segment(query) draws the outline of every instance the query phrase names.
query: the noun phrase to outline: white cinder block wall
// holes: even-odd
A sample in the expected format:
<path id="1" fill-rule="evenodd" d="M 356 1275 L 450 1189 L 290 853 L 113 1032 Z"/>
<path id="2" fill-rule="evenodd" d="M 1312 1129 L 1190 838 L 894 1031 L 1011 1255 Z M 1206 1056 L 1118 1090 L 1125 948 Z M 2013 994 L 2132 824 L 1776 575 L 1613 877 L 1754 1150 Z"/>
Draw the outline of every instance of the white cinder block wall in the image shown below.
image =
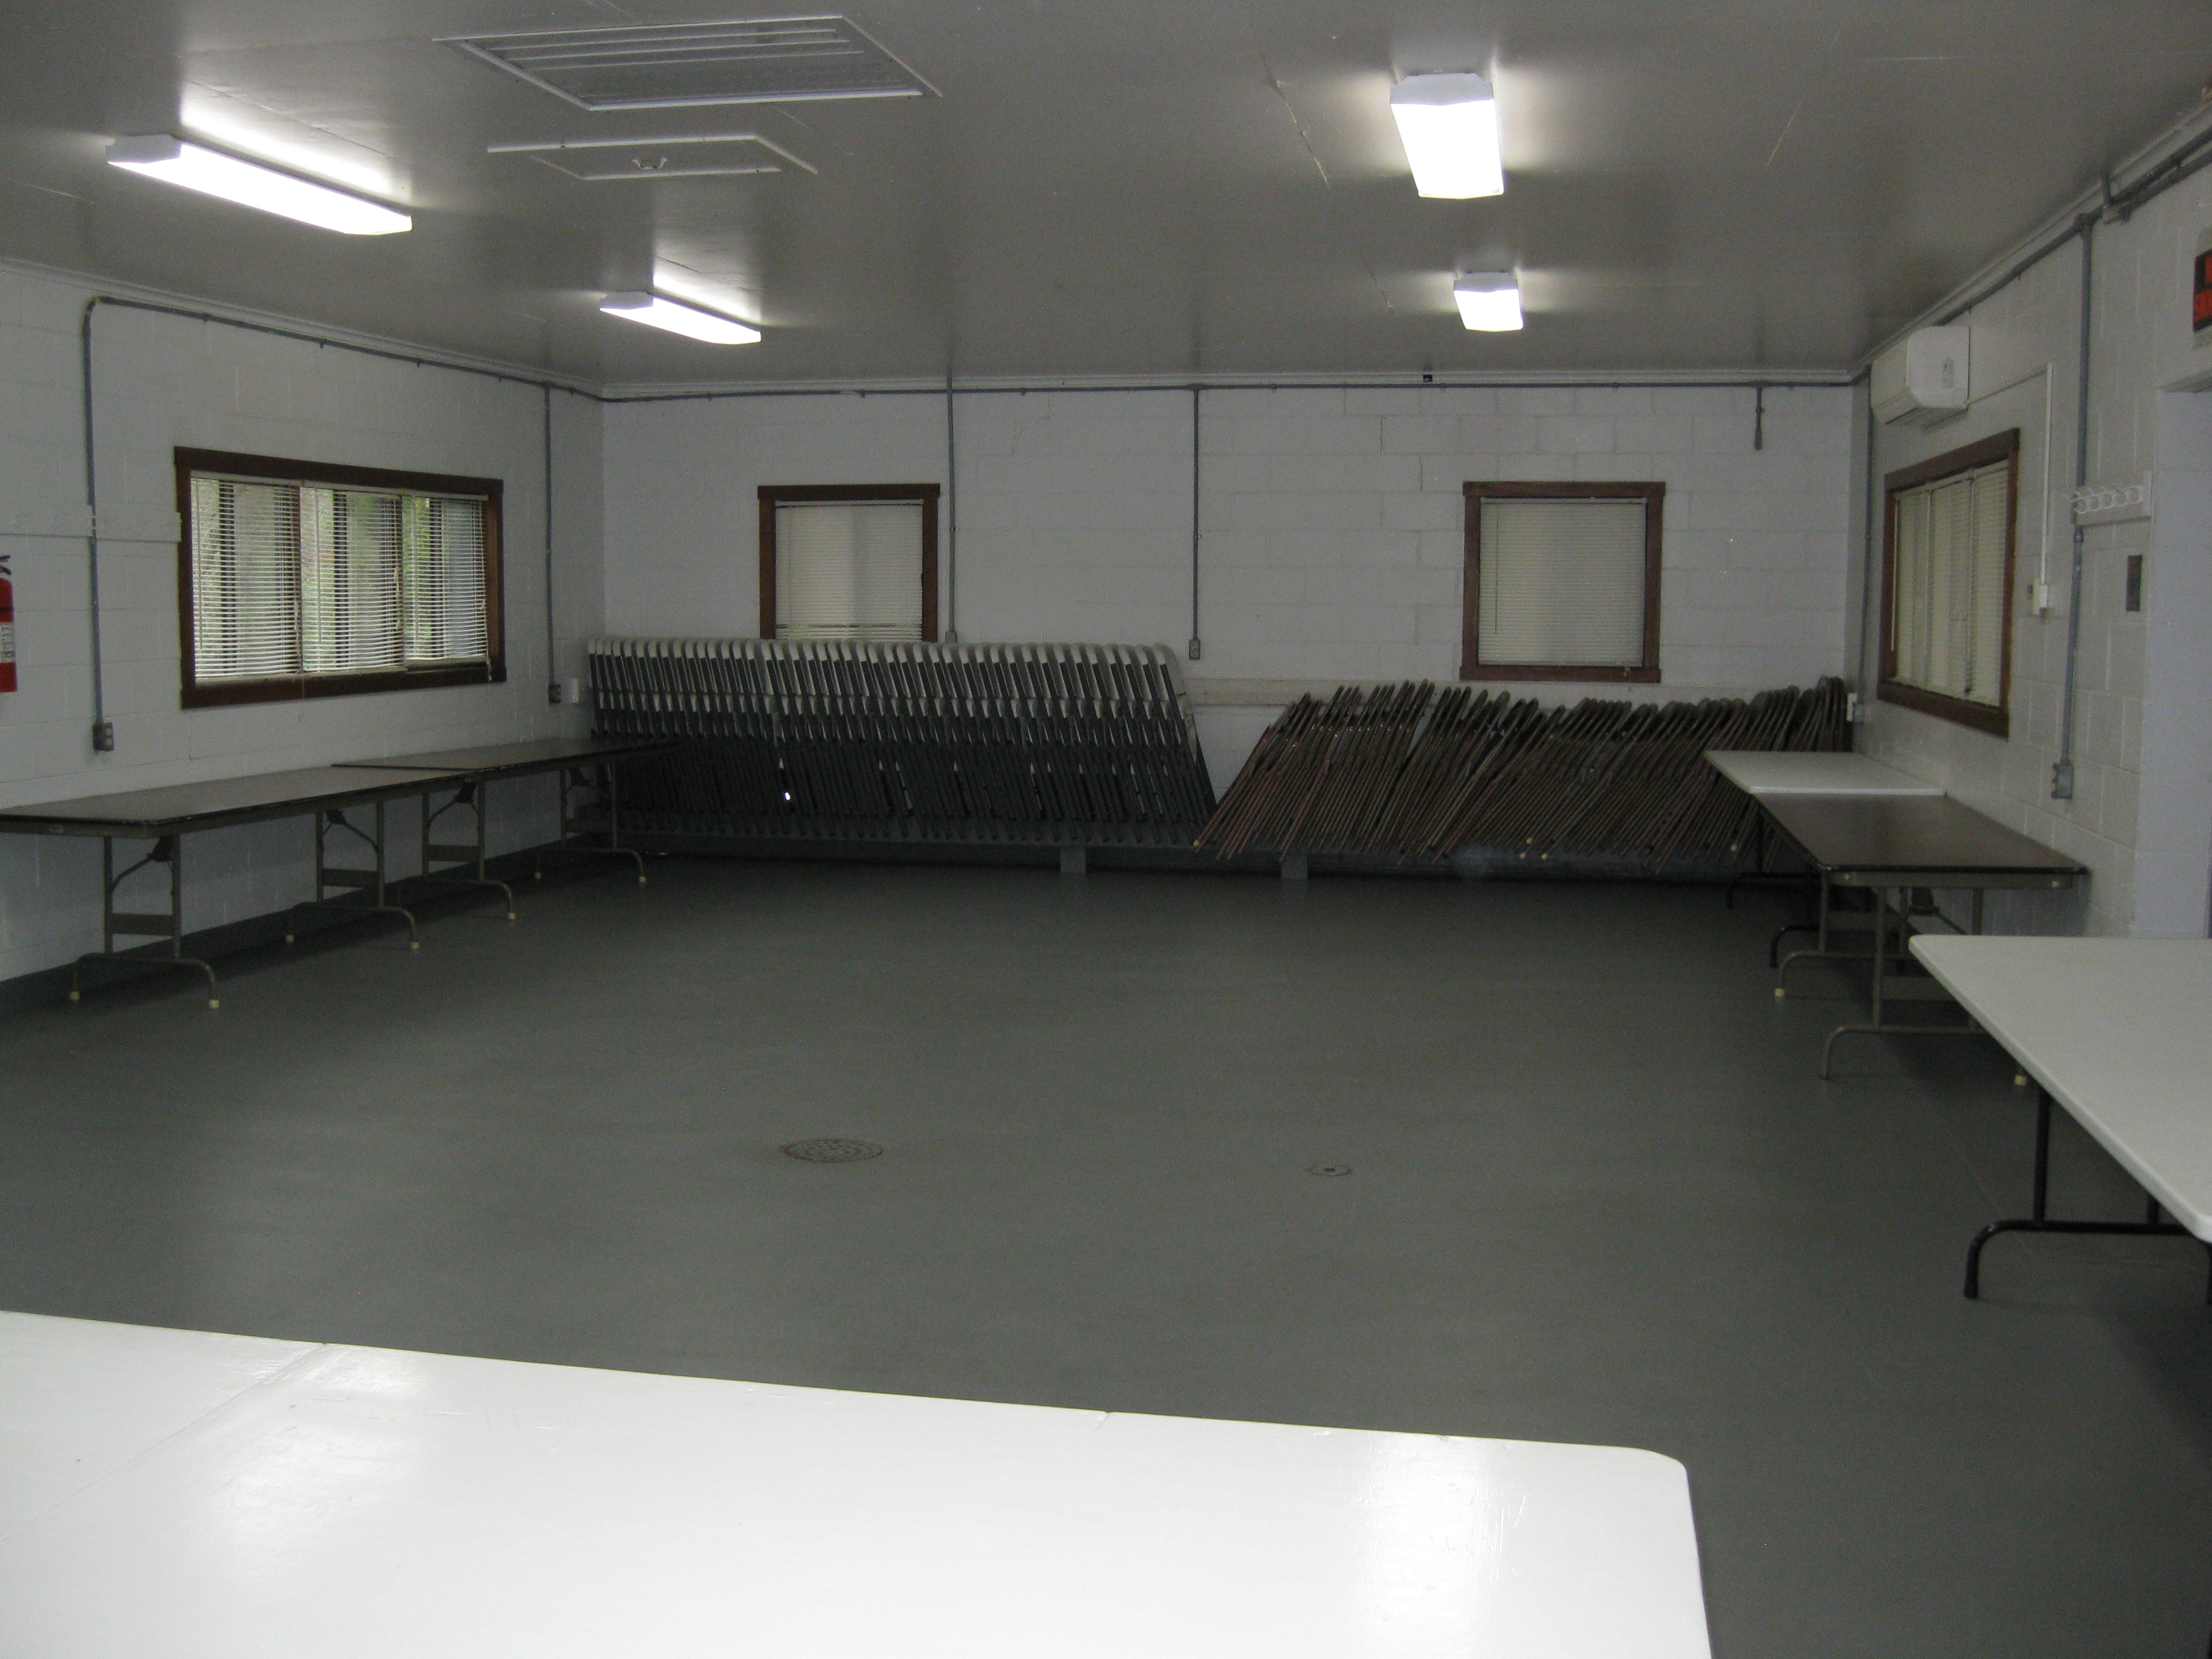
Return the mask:
<path id="1" fill-rule="evenodd" d="M 94 754 L 78 350 L 80 314 L 93 289 L 67 279 L 0 267 L 0 546 L 13 556 L 21 690 L 0 697 L 0 805 L 581 729 L 583 711 L 548 706 L 539 391 L 176 319 L 103 307 L 95 313 L 95 383 L 102 525 L 100 579 L 106 713 L 115 726 L 116 750 Z M 507 681 L 502 684 L 189 711 L 179 708 L 178 535 L 172 453 L 176 445 L 504 479 Z M 55 965 L 98 945 L 100 846 L 92 839 L 0 836 L 0 979 Z M 556 392 L 555 550 L 559 666 L 565 675 L 583 673 L 582 641 L 601 629 L 599 416 L 588 400 Z M 188 845 L 187 927 L 198 929 L 269 913 L 313 892 L 309 828 L 303 818 L 195 836 Z M 494 848 L 526 846 L 552 835 L 550 791 L 519 782 L 491 791 Z M 394 868 L 413 868 L 403 811 Z"/>
<path id="2" fill-rule="evenodd" d="M 83 283 L 0 269 L 0 533 L 15 562 L 23 690 L 0 701 L 0 803 L 576 728 L 580 712 L 547 708 L 538 392 L 166 318 L 103 311 L 99 325 L 106 695 L 118 750 L 92 755 L 75 340 Z M 1617 695 L 1680 699 L 1805 683 L 1874 659 L 1875 617 L 1852 640 L 1861 581 L 1855 392 L 1837 386 L 1768 391 L 1763 447 L 1753 449 L 1750 387 L 1364 387 L 1211 390 L 1199 402 L 1199 659 L 1188 668 L 1216 779 L 1226 781 L 1267 720 L 1297 692 L 1351 680 L 1452 679 L 1458 662 L 1462 484 L 1470 479 L 1660 480 L 1668 484 L 1660 684 Z M 2099 234 L 2089 475 L 2102 484 L 2155 477 L 2156 514 L 2089 532 L 2072 802 L 2052 801 L 2069 554 L 2076 258 L 2065 252 L 1976 309 L 1976 407 L 1945 428 L 1878 433 L 1874 460 L 1883 472 L 2013 424 L 2023 430 L 2022 585 L 2045 568 L 2059 600 L 2045 618 L 2017 606 L 2013 736 L 2005 741 L 1871 701 L 1862 745 L 2091 865 L 2086 896 L 2000 909 L 1998 926 L 2203 933 L 2212 858 L 2212 419 L 2201 392 L 2212 363 L 2189 346 L 2182 282 L 2189 251 L 2212 216 L 2212 178 L 2198 178 Z M 503 685 L 228 710 L 179 711 L 171 446 L 182 444 L 506 478 L 508 681 Z M 556 394 L 556 660 L 562 677 L 582 672 L 582 642 L 594 633 L 751 634 L 758 623 L 756 485 L 772 483 L 948 482 L 945 397 L 842 392 L 607 404 Z M 1186 391 L 976 391 L 954 398 L 958 532 L 945 565 L 945 615 L 963 638 L 1186 643 L 1191 635 L 1192 396 Z M 62 962 L 94 943 L 96 847 L 88 842 L 0 837 L 0 978 Z M 307 872 L 305 828 L 281 823 L 212 836 L 195 849 L 192 926 L 272 911 L 301 894 Z M 510 790 L 495 811 L 495 844 L 521 845 L 549 832 L 543 805 Z M 2128 553 L 2148 556 L 2145 611 L 2121 608 Z M 1520 688 L 1557 701 L 1596 690 L 1571 684 Z"/>
<path id="3" fill-rule="evenodd" d="M 2083 892 L 1995 905 L 1992 925 L 2026 931 L 2204 936 L 2212 857 L 2212 420 L 2188 386 L 2212 377 L 2212 352 L 2192 352 L 2187 324 L 2189 255 L 2212 217 L 2212 180 L 2202 175 L 2096 233 L 2088 434 L 2091 485 L 2154 483 L 2154 509 L 2087 528 L 2074 733 L 2075 797 L 2053 799 L 2068 629 L 2081 271 L 2078 247 L 2067 246 L 1960 319 L 1972 325 L 1973 405 L 1966 416 L 1931 428 L 1887 428 L 1875 439 L 1876 473 L 1885 474 L 2009 427 L 2021 430 L 2022 460 L 2009 738 L 2002 739 L 1912 710 L 1873 702 L 1860 745 L 2028 835 L 2081 858 L 2093 873 Z M 2144 610 L 2124 608 L 2128 555 L 2146 555 Z M 2054 600 L 2046 616 L 2030 612 L 2026 586 L 2047 570 Z M 1870 671 L 1878 661 L 1879 590 L 1866 633 Z"/>
<path id="4" fill-rule="evenodd" d="M 1769 390 L 1761 448 L 1754 449 L 1754 393 L 1749 387 L 1226 389 L 1205 392 L 1199 403 L 1199 661 L 1188 665 L 1211 766 L 1225 783 L 1267 722 L 1299 690 L 1349 681 L 1456 678 L 1460 653 L 1463 484 L 1471 479 L 1659 480 L 1668 483 L 1660 685 L 1621 688 L 1626 697 L 1689 698 L 1804 683 L 1843 670 L 1852 582 L 1852 393 L 1844 386 Z M 953 399 L 958 527 L 945 606 L 963 640 L 1165 642 L 1182 650 L 1191 636 L 1192 396 L 1188 391 L 963 392 Z M 750 635 L 758 628 L 756 486 L 766 483 L 945 482 L 947 403 L 941 395 L 816 395 L 608 405 L 606 410 L 607 624 L 615 632 Z M 1594 694 L 1595 686 L 1519 687 L 1554 700 Z"/>

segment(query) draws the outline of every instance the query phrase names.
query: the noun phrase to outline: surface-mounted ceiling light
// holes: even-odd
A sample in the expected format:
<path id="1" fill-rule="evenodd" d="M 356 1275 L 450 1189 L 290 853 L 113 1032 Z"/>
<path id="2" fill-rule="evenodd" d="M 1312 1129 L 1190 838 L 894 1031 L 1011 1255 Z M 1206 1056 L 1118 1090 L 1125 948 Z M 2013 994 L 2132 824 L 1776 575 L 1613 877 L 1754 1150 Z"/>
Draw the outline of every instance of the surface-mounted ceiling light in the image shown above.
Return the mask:
<path id="1" fill-rule="evenodd" d="M 1509 272 L 1485 272 L 1463 275 L 1455 282 L 1454 293 L 1464 326 L 1472 331 L 1502 331 L 1518 330 L 1524 326 L 1517 279 Z"/>
<path id="2" fill-rule="evenodd" d="M 384 234 L 411 230 L 411 216 L 379 204 L 167 135 L 122 138 L 109 146 L 106 159 L 112 165 L 229 201 L 348 234 Z"/>
<path id="3" fill-rule="evenodd" d="M 1468 73 L 1411 75 L 1394 87 L 1389 100 L 1419 195 L 1429 198 L 1464 198 L 1501 194 L 1504 189 L 1498 115 L 1492 86 L 1484 76 Z"/>
<path id="4" fill-rule="evenodd" d="M 757 342 L 763 337 L 757 328 L 643 291 L 608 294 L 599 307 L 602 312 L 709 343 L 730 344 Z"/>

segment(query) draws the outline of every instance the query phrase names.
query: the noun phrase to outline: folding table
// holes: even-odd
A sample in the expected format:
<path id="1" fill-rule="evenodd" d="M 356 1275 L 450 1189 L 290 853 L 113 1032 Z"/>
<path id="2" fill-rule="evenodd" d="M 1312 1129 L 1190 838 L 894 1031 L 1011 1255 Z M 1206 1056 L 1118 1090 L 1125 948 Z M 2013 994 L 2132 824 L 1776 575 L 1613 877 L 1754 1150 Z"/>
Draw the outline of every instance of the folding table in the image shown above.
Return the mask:
<path id="1" fill-rule="evenodd" d="M 55 1659 L 324 1659 L 769 1656 L 780 1659 L 1407 1659 L 1489 1655 L 1528 1659 L 1710 1659 L 1695 1535 L 1683 1467 L 1644 1450 L 1044 1408 L 601 1370 L 0 1315 L 0 1652 Z"/>
<path id="2" fill-rule="evenodd" d="M 1924 976 L 1893 971 L 1893 937 L 1905 938 L 1912 915 L 1929 914 L 1932 905 L 1915 909 L 1910 896 L 1917 890 L 1962 889 L 1971 892 L 1970 933 L 1980 933 L 1984 892 L 1994 889 L 2067 889 L 2087 872 L 2078 861 L 2034 842 L 1946 796 L 1771 793 L 1755 797 L 1763 812 L 1802 851 L 1820 878 L 1819 944 L 1814 949 L 1790 953 L 1778 963 L 1777 997 L 1785 994 L 1789 969 L 1797 961 L 1823 957 L 1860 959 L 1860 953 L 1832 950 L 1829 939 L 1839 925 L 1869 925 L 1872 933 L 1870 1020 L 1836 1027 L 1823 1045 L 1820 1074 L 1828 1077 L 1833 1042 L 1843 1035 L 1858 1033 L 1959 1034 L 1971 1026 L 1897 1024 L 1886 1018 L 1890 1002 L 1945 1000 L 1942 988 Z M 1875 904 L 1870 917 L 1835 910 L 1837 891 L 1871 890 Z"/>
<path id="3" fill-rule="evenodd" d="M 97 959 L 193 969 L 206 976 L 209 1008 L 219 1007 L 215 970 L 206 961 L 183 955 L 184 844 L 191 833 L 313 814 L 316 823 L 316 896 L 295 906 L 286 925 L 289 943 L 298 909 L 317 908 L 398 916 L 408 926 L 410 947 L 419 943 L 413 915 L 389 901 L 385 805 L 392 799 L 426 794 L 452 778 L 447 770 L 398 766 L 374 773 L 346 768 L 322 767 L 170 786 L 0 810 L 0 833 L 99 836 L 102 841 L 103 949 L 80 956 L 71 968 L 70 1000 L 79 1000 L 83 963 Z M 118 891 L 129 877 L 150 866 L 167 866 L 169 899 L 167 911 L 118 908 Z M 367 847 L 373 861 L 366 867 L 331 864 L 328 841 L 335 832 Z M 114 849 L 117 840 L 151 842 L 149 852 L 118 873 Z M 167 949 L 118 951 L 118 937 L 167 939 Z M 368 806 L 368 824 L 355 823 L 349 811 Z M 357 901 L 331 896 L 351 891 L 363 896 Z"/>
<path id="4" fill-rule="evenodd" d="M 381 769 L 433 769 L 451 775 L 452 798 L 434 810 L 426 799 L 421 833 L 421 875 L 428 882 L 493 888 L 505 896 L 509 921 L 515 917 L 512 887 L 487 876 L 483 787 L 493 781 L 557 772 L 560 831 L 556 848 L 580 854 L 615 856 L 632 861 L 641 885 L 647 880 L 641 855 L 619 843 L 618 777 L 612 763 L 668 747 L 666 738 L 559 738 L 477 746 L 349 763 L 351 767 Z M 438 840 L 437 821 L 456 811 L 465 811 L 473 832 L 469 841 Z M 604 834 L 605 844 L 586 844 L 586 836 Z"/>
<path id="5" fill-rule="evenodd" d="M 1807 793 L 1825 795 L 1913 794 L 1942 795 L 1943 789 L 1851 751 L 1743 750 L 1707 750 L 1705 757 L 1722 775 L 1754 799 L 1777 793 Z M 1737 886 L 1747 881 L 1778 879 L 1743 871 L 1729 882 L 1725 902 L 1732 908 Z M 1771 966 L 1781 940 L 1790 933 L 1818 928 L 1815 925 L 1792 924 L 1779 930 L 1769 949 Z M 1795 885 L 1796 878 L 1779 878 Z"/>
<path id="6" fill-rule="evenodd" d="M 1942 986 L 2011 1056 L 2038 1088 L 2038 1114 L 2030 1216 L 1993 1222 L 1978 1233 L 1969 1249 L 1964 1293 L 1978 1296 L 1981 1254 L 1990 1240 L 2005 1232 L 2179 1235 L 2212 1243 L 2212 940 L 1962 937 L 1915 938 L 1911 948 Z M 2048 1214 L 2049 1142 L 2052 1101 L 2057 1100 L 2145 1189 L 2149 1207 L 2142 1222 L 2051 1219 Z"/>
<path id="7" fill-rule="evenodd" d="M 1945 792 L 1941 786 L 1922 781 L 1859 754 L 1847 751 L 1708 750 L 1705 757 L 1723 775 L 1755 799 L 1771 794 L 1942 796 Z"/>

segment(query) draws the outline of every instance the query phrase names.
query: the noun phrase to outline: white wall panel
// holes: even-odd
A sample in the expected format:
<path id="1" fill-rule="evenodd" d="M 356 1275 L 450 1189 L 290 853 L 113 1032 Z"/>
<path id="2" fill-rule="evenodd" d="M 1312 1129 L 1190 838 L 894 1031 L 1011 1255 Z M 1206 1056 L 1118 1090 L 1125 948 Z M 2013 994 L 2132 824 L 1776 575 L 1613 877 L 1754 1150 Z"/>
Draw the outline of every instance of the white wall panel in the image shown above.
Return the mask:
<path id="1" fill-rule="evenodd" d="M 94 753 L 76 332 L 89 288 L 63 278 L 0 270 L 0 541 L 15 567 L 21 690 L 0 696 L 0 805 L 14 805 L 236 774 L 581 729 L 585 711 L 548 706 L 540 393 L 536 390 L 164 316 L 102 307 L 95 316 L 106 708 L 118 742 L 112 754 Z M 177 445 L 504 479 L 506 684 L 228 708 L 181 709 L 173 448 Z M 98 843 L 0 837 L 0 979 L 53 965 L 98 945 Z M 588 400 L 555 394 L 556 661 L 563 675 L 581 674 L 583 641 L 601 628 L 599 416 Z M 196 929 L 264 914 L 313 893 L 309 831 L 303 819 L 196 836 L 189 849 L 186 925 Z M 550 791 L 515 783 L 492 791 L 494 849 L 530 845 L 553 834 Z"/>

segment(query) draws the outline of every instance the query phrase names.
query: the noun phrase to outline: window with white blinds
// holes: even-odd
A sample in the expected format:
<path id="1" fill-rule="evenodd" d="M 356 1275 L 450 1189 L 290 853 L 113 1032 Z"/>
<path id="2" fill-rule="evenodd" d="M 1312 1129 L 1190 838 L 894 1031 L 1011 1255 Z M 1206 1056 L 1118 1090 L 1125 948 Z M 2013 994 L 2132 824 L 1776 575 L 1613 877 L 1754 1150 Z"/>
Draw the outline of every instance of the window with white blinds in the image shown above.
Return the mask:
<path id="1" fill-rule="evenodd" d="M 935 639 L 936 485 L 762 487 L 763 635 L 788 640 L 920 641 Z"/>
<path id="2" fill-rule="evenodd" d="M 2017 447 L 2014 434 L 1891 476 L 1882 690 L 1886 698 L 1995 730 L 2006 705 Z"/>
<path id="3" fill-rule="evenodd" d="M 915 503 L 788 503 L 777 507 L 778 638 L 919 641 L 921 623 L 921 507 Z"/>
<path id="4" fill-rule="evenodd" d="M 497 496 L 191 468 L 179 453 L 180 494 L 185 502 L 190 611 L 185 687 L 228 702 L 260 684 L 276 686 L 281 695 L 319 695 L 342 682 L 359 682 L 357 689 L 497 677 L 492 556 L 496 545 Z"/>
<path id="5" fill-rule="evenodd" d="M 1649 636 L 1655 605 L 1656 528 L 1664 486 L 1656 485 L 1468 485 L 1468 620 L 1464 678 L 1656 679 L 1656 641 Z"/>

